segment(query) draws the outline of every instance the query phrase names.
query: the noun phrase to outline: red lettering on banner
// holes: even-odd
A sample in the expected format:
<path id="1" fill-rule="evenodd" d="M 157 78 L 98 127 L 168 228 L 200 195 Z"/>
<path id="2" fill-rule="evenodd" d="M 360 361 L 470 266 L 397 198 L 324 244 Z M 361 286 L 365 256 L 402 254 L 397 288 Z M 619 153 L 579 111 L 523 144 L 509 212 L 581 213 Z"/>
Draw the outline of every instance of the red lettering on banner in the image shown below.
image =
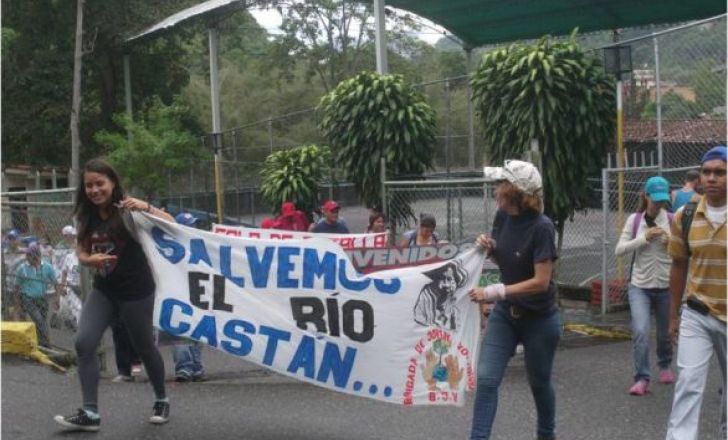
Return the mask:
<path id="1" fill-rule="evenodd" d="M 476 381 L 474 371 L 471 362 L 469 362 L 468 361 L 466 370 L 467 378 L 467 390 L 470 391 L 474 391 L 475 389 L 475 385 Z"/>
<path id="2" fill-rule="evenodd" d="M 423 353 L 425 348 L 424 341 L 421 340 L 416 344 L 415 349 L 417 352 L 417 353 L 421 354 Z"/>
<path id="3" fill-rule="evenodd" d="M 285 233 L 270 233 L 269 238 L 272 239 L 281 240 L 285 240 L 292 239 L 293 235 Z"/>
<path id="4" fill-rule="evenodd" d="M 249 234 L 249 238 L 255 238 L 257 239 L 261 238 L 260 235 L 260 233 L 252 232 L 250 233 Z"/>
<path id="5" fill-rule="evenodd" d="M 347 238 L 341 238 L 339 241 L 340 246 L 345 249 L 350 249 L 354 247 L 354 239 L 349 237 L 345 237 Z"/>
<path id="6" fill-rule="evenodd" d="M 387 247 L 387 238 L 386 234 L 379 234 L 381 235 L 376 235 L 374 238 L 374 248 L 383 248 Z"/>
<path id="7" fill-rule="evenodd" d="M 436 340 L 437 339 L 441 339 L 448 343 L 451 342 L 451 335 L 448 333 L 440 329 L 433 329 L 428 332 L 427 337 L 428 337 L 428 341 Z"/>
<path id="8" fill-rule="evenodd" d="M 417 366 L 417 362 L 418 362 L 416 358 L 410 358 L 407 371 L 407 376 L 405 386 L 403 404 L 406 405 L 412 405 L 413 401 L 412 398 L 412 394 L 414 387 L 416 378 Z"/>
<path id="9" fill-rule="evenodd" d="M 462 355 L 468 358 L 469 352 L 470 351 L 459 342 L 457 348 L 457 349 L 460 353 Z"/>

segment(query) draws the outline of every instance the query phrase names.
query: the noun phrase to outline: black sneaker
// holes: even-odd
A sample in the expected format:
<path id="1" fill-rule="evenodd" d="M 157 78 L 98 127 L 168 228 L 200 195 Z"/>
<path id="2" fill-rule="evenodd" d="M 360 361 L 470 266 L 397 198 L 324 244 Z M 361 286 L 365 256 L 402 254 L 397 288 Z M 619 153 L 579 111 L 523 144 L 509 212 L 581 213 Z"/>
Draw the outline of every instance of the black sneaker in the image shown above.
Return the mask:
<path id="1" fill-rule="evenodd" d="M 193 378 L 191 374 L 185 370 L 179 370 L 175 375 L 175 381 L 181 383 L 191 382 L 192 378 Z"/>
<path id="2" fill-rule="evenodd" d="M 71 430 L 90 431 L 98 431 L 100 428 L 100 417 L 91 418 L 83 409 L 78 409 L 77 414 L 68 416 L 55 415 L 54 420 L 61 425 Z"/>
<path id="3" fill-rule="evenodd" d="M 163 401 L 155 401 L 153 408 L 153 413 L 149 420 L 152 424 L 163 424 L 168 422 L 169 418 L 170 406 L 169 402 Z"/>

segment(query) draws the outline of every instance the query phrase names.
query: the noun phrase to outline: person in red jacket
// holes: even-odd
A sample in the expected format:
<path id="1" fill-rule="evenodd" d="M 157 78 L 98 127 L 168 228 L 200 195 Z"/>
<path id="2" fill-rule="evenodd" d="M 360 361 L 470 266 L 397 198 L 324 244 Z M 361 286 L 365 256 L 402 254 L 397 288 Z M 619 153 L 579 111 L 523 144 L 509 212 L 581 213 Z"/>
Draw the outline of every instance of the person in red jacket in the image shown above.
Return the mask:
<path id="1" fill-rule="evenodd" d="M 274 229 L 293 231 L 299 231 L 304 232 L 308 230 L 309 223 L 304 213 L 296 209 L 295 204 L 291 202 L 284 202 L 281 207 L 281 213 L 275 220 L 275 224 L 271 227 Z"/>

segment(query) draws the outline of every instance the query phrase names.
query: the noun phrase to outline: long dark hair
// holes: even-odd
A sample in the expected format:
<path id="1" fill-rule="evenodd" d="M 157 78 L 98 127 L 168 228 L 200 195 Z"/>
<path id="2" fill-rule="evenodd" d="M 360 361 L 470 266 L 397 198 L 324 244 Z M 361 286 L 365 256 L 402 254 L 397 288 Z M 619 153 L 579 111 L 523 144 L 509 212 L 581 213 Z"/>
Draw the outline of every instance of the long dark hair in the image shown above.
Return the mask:
<path id="1" fill-rule="evenodd" d="M 385 223 L 385 230 L 386 228 L 386 217 L 382 212 L 376 211 L 372 211 L 369 217 L 369 223 L 368 225 L 367 232 L 372 232 L 374 222 L 381 217 Z"/>
<path id="2" fill-rule="evenodd" d="M 74 213 L 77 224 L 77 239 L 78 243 L 85 243 L 90 232 L 88 227 L 91 223 L 100 219 L 99 212 L 99 207 L 92 202 L 87 196 L 85 188 L 85 173 L 90 172 L 98 173 L 104 175 L 109 178 L 114 185 L 114 188 L 112 192 L 109 223 L 111 232 L 124 228 L 119 209 L 113 205 L 123 199 L 125 194 L 119 177 L 117 173 L 112 166 L 102 159 L 96 158 L 88 161 L 84 166 L 79 177 L 79 183 L 77 189 Z"/>

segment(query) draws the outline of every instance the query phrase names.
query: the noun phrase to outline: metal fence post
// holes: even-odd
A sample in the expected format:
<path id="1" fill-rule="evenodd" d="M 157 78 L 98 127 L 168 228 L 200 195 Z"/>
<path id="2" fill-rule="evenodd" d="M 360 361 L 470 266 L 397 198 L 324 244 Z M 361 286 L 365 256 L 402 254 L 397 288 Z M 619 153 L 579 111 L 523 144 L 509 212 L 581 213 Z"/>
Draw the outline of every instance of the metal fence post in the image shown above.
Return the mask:
<path id="1" fill-rule="evenodd" d="M 655 83 L 656 91 L 655 95 L 656 101 L 656 114 L 657 136 L 657 150 L 659 174 L 662 174 L 663 162 L 662 128 L 661 88 L 660 69 L 659 49 L 658 38 L 654 36 L 653 40 L 655 63 Z"/>
<path id="2" fill-rule="evenodd" d="M 380 161 L 380 168 L 381 190 L 382 208 L 382 212 L 386 217 L 388 213 L 387 199 L 386 186 L 386 160 L 383 156 Z"/>
<path id="3" fill-rule="evenodd" d="M 602 234 L 603 238 L 602 243 L 602 274 L 601 297 L 601 314 L 603 317 L 606 313 L 606 305 L 608 289 L 607 256 L 609 244 L 608 237 L 609 190 L 608 169 L 604 168 L 602 170 L 602 197 L 603 223 Z"/>

